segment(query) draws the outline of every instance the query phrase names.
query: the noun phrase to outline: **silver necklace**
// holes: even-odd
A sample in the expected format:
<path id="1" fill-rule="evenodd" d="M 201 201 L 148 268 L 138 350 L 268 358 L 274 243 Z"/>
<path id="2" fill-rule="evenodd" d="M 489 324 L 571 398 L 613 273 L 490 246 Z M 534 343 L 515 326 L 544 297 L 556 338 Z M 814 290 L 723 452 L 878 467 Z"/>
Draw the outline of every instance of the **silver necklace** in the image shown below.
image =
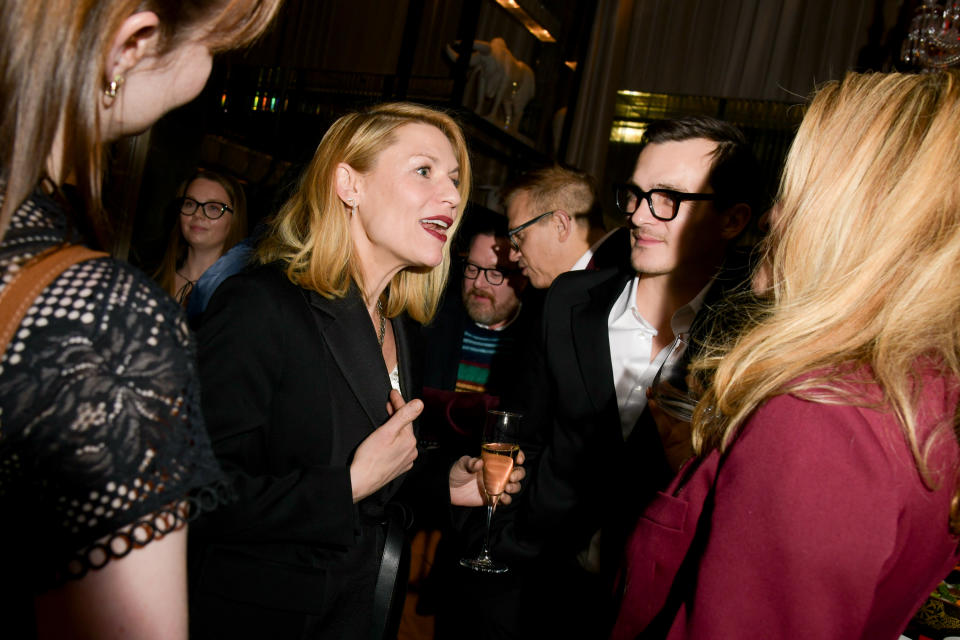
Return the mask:
<path id="1" fill-rule="evenodd" d="M 385 317 L 382 310 L 382 302 L 379 298 L 376 305 L 377 313 L 379 317 L 379 322 L 378 343 L 381 349 L 382 349 L 385 337 Z"/>

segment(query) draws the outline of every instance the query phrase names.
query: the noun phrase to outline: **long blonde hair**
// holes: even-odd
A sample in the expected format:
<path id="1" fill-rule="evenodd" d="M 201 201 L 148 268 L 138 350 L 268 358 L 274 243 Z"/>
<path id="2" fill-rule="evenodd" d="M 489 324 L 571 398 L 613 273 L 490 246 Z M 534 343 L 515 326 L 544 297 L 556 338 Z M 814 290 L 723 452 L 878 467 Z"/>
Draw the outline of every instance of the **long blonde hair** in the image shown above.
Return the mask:
<path id="1" fill-rule="evenodd" d="M 924 459 L 934 437 L 918 443 L 917 420 L 919 385 L 918 367 L 934 362 L 948 378 L 960 379 L 960 73 L 947 71 L 929 74 L 850 74 L 841 82 L 828 83 L 814 97 L 790 151 L 780 189 L 779 209 L 772 219 L 764 258 L 772 305 L 732 347 L 709 352 L 693 366 L 698 373 L 710 372 L 713 381 L 694 417 L 694 446 L 700 452 L 729 446 L 739 427 L 767 398 L 793 392 L 820 403 L 875 405 L 896 415 L 922 476 L 931 484 Z M 838 374 L 859 373 L 860 385 L 845 384 Z M 851 387 L 867 391 L 851 396 Z"/>
<path id="2" fill-rule="evenodd" d="M 256 257 L 260 263 L 283 262 L 289 279 L 300 286 L 314 290 L 328 298 L 344 298 L 354 282 L 362 291 L 364 286 L 357 257 L 354 253 L 349 228 L 350 212 L 336 193 L 335 170 L 340 162 L 346 163 L 362 174 L 372 169 L 379 153 L 393 142 L 395 130 L 408 123 L 422 123 L 434 126 L 444 133 L 453 147 L 460 171 L 458 216 L 448 232 L 452 239 L 459 224 L 469 195 L 470 165 L 465 139 L 459 126 L 449 115 L 427 107 L 410 103 L 386 103 L 361 112 L 346 115 L 337 120 L 325 134 L 296 192 L 283 206 L 271 224 L 269 232 L 258 248 Z M 445 285 L 450 262 L 450 241 L 443 246 L 442 263 L 431 269 L 402 269 L 391 281 L 385 314 L 393 317 L 405 311 L 418 322 L 425 323 L 432 319 Z"/>

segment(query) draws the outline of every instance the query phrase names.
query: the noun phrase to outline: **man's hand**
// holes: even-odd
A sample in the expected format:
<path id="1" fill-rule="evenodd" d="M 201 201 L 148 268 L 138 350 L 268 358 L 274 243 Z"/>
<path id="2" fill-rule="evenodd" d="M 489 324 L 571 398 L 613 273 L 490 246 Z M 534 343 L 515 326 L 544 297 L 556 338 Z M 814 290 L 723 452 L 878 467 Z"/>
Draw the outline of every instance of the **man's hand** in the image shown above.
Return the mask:
<path id="1" fill-rule="evenodd" d="M 481 458 L 472 458 L 468 456 L 462 456 L 451 468 L 449 476 L 449 484 L 451 504 L 471 507 L 482 506 L 486 505 L 486 496 L 483 485 L 482 472 L 483 463 Z M 525 469 L 521 466 L 525 459 L 522 449 L 518 454 L 517 460 L 511 473 L 504 491 L 500 498 L 501 503 L 508 504 L 512 501 L 511 494 L 517 493 L 520 489 L 522 480 L 526 474 Z"/>

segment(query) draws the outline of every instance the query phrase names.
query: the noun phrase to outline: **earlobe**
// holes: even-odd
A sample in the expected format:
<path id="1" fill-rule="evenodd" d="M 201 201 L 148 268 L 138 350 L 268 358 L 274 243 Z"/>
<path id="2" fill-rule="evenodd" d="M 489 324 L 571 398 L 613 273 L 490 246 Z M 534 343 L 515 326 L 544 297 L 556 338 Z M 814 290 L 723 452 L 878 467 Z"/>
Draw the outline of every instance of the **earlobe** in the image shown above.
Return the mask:
<path id="1" fill-rule="evenodd" d="M 110 48 L 105 69 L 104 86 L 108 87 L 119 78 L 124 78 L 130 70 L 146 57 L 155 53 L 159 42 L 159 18 L 153 11 L 142 11 L 134 14 L 125 19 L 115 34 Z"/>
<path id="2" fill-rule="evenodd" d="M 359 203 L 359 176 L 355 170 L 349 164 L 341 162 L 336 167 L 335 174 L 336 190 L 339 198 L 346 204 L 352 207 Z"/>
<path id="3" fill-rule="evenodd" d="M 746 227 L 750 219 L 751 211 L 750 206 L 744 203 L 739 203 L 728 209 L 723 215 L 723 226 L 721 230 L 722 239 L 729 240 L 736 238 Z"/>
<path id="4" fill-rule="evenodd" d="M 560 242 L 565 242 L 568 237 L 570 236 L 572 219 L 567 215 L 565 211 L 557 209 L 553 217 Z"/>

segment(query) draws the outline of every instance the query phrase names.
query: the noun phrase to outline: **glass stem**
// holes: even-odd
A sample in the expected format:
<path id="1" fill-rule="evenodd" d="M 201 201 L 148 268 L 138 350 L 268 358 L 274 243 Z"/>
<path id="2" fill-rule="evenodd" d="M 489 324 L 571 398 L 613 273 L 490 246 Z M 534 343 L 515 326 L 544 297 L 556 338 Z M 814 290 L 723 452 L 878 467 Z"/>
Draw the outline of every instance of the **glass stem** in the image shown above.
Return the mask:
<path id="1" fill-rule="evenodd" d="M 494 509 L 493 501 L 497 498 L 492 496 L 491 501 L 487 506 L 486 525 L 483 542 L 482 557 L 487 558 L 489 557 L 489 552 L 488 548 L 492 517 Z"/>

